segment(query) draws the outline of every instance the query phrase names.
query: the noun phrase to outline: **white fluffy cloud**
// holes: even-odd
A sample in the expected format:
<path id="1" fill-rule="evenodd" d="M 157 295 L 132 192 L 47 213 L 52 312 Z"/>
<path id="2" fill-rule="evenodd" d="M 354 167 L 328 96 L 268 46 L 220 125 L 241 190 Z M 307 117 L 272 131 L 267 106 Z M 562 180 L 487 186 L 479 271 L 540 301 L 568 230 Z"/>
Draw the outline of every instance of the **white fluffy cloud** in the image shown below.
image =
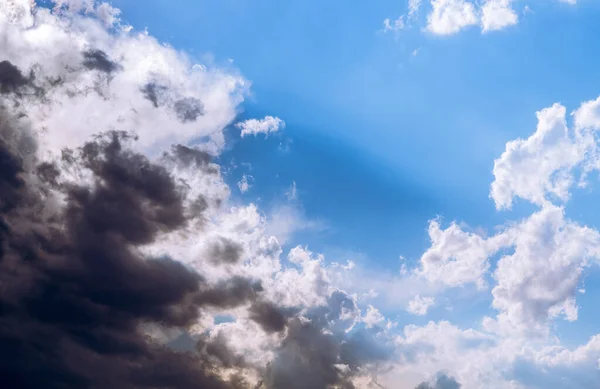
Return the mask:
<path id="1" fill-rule="evenodd" d="M 252 187 L 253 177 L 249 175 L 244 174 L 241 179 L 237 184 L 239 189 L 241 193 L 245 193 Z"/>
<path id="2" fill-rule="evenodd" d="M 502 256 L 493 275 L 496 283 L 493 289 L 493 307 L 499 311 L 498 320 L 487 320 L 487 327 L 492 331 L 504 331 L 504 326 L 510 326 L 509 331 L 534 330 L 545 330 L 550 319 L 563 316 L 568 320 L 575 320 L 577 316 L 576 295 L 584 268 L 596 262 L 600 256 L 600 234 L 595 230 L 580 226 L 566 219 L 562 208 L 547 204 L 543 209 L 520 222 L 487 239 L 464 231 L 455 224 L 445 230 L 440 230 L 436 221 L 429 227 L 433 246 L 421 257 L 421 266 L 415 272 L 433 282 L 442 283 L 451 287 L 473 282 L 481 288 L 485 285 L 484 277 L 488 274 L 490 256 L 502 249 L 513 249 L 512 254 Z"/>
<path id="3" fill-rule="evenodd" d="M 431 282 L 443 284 L 447 286 L 455 287 L 471 283 L 482 289 L 485 285 L 485 276 L 489 268 L 489 257 L 509 243 L 509 235 L 505 233 L 499 234 L 491 238 L 487 239 L 474 233 L 463 231 L 455 222 L 446 229 L 442 230 L 439 221 L 435 220 L 429 224 L 429 235 L 431 239 L 431 246 L 422 256 L 420 262 L 420 268 L 416 270 L 416 274 L 422 276 Z"/>
<path id="4" fill-rule="evenodd" d="M 365 314 L 362 319 L 362 321 L 366 324 L 367 328 L 371 328 L 384 322 L 385 321 L 385 317 L 381 314 L 379 310 L 371 305 L 368 305 L 367 310 Z"/>
<path id="5" fill-rule="evenodd" d="M 500 312 L 497 324 L 513 326 L 520 330 L 531 330 L 545 325 L 549 319 L 562 316 L 571 321 L 576 320 L 578 310 L 575 298 L 581 279 L 583 269 L 600 258 L 600 234 L 595 230 L 580 226 L 565 219 L 563 208 L 547 206 L 527 219 L 514 229 L 514 253 L 501 258 L 494 274 L 497 284 L 493 290 L 493 307 Z"/>
<path id="6" fill-rule="evenodd" d="M 60 1 L 61 9 L 74 10 L 68 21 L 44 8 L 30 9 L 29 1 L 5 0 L 2 4 L 3 14 L 10 22 L 0 24 L 3 56 L 25 72 L 35 69 L 38 80 L 51 84 L 44 104 L 32 101 L 27 108 L 27 116 L 35 123 L 43 142 L 50 151 L 79 145 L 93 134 L 117 128 L 136 129 L 139 140 L 138 145 L 149 153 L 158 152 L 164 144 L 185 143 L 204 136 L 211 137 L 211 142 L 205 146 L 217 153 L 223 145 L 223 128 L 234 120 L 239 105 L 244 99 L 249 83 L 240 75 L 205 64 L 197 64 L 186 55 L 162 44 L 146 33 L 134 33 L 126 26 L 115 25 L 113 31 L 108 31 L 97 17 L 115 24 L 118 12 L 104 4 L 94 7 L 92 2 Z M 76 13 L 81 8 L 97 18 L 86 18 Z M 43 128 L 62 128 L 60 132 L 49 133 Z M 99 65 L 94 60 L 109 66 L 108 72 Z"/>
<path id="7" fill-rule="evenodd" d="M 567 127 L 565 106 L 556 104 L 537 113 L 538 123 L 536 132 L 527 139 L 518 139 L 507 143 L 505 152 L 495 162 L 493 171 L 495 179 L 491 187 L 491 198 L 495 201 L 497 209 L 510 208 L 514 197 L 519 197 L 540 205 L 547 203 L 547 196 L 552 195 L 563 201 L 567 200 L 569 195 L 569 189 L 574 179 L 571 173 L 572 168 L 578 164 L 583 157 L 585 150 L 584 146 Z"/>
<path id="8" fill-rule="evenodd" d="M 277 117 L 267 116 L 262 119 L 250 119 L 243 122 L 237 123 L 236 125 L 241 131 L 241 136 L 243 137 L 251 135 L 265 134 L 267 136 L 271 133 L 275 133 L 281 130 L 285 127 L 285 122 Z"/>
<path id="9" fill-rule="evenodd" d="M 421 297 L 420 295 L 416 295 L 413 300 L 410 301 L 407 308 L 407 311 L 413 314 L 418 316 L 422 316 L 426 315 L 428 311 L 435 303 L 435 299 L 432 297 Z"/>
<path id="10" fill-rule="evenodd" d="M 514 0 L 484 0 L 480 1 L 468 0 L 430 0 L 426 30 L 434 35 L 453 35 L 469 27 L 479 25 L 483 33 L 502 30 L 518 23 L 519 19 L 517 12 L 514 7 Z M 422 0 L 409 0 L 407 13 L 394 21 L 384 19 L 384 31 L 400 30 L 411 26 L 417 15 L 422 6 Z M 557 0 L 572 5 L 576 4 L 576 0 Z M 529 5 L 525 5 L 525 9 L 529 9 Z"/>
<path id="11" fill-rule="evenodd" d="M 481 8 L 481 19 L 482 31 L 485 32 L 499 30 L 515 24 L 518 22 L 518 17 L 512 6 L 512 0 L 487 0 Z"/>
<path id="12" fill-rule="evenodd" d="M 443 35 L 448 35 L 456 33 L 469 26 L 476 25 L 479 20 L 475 7 L 471 2 L 464 0 L 432 0 L 431 3 L 432 10 L 427 19 L 428 24 L 427 29 L 434 34 Z"/>
<path id="13" fill-rule="evenodd" d="M 537 113 L 538 125 L 535 133 L 526 139 L 519 139 L 508 142 L 504 153 L 495 162 L 493 171 L 495 179 L 492 184 L 490 196 L 495 202 L 498 209 L 510 208 L 516 196 L 541 206 L 558 200 L 564 202 L 569 199 L 570 189 L 574 183 L 585 184 L 586 173 L 598 168 L 598 148 L 594 133 L 600 128 L 599 99 L 583 103 L 573 114 L 574 126 L 569 129 L 566 118 L 566 108 L 558 103 Z M 583 175 L 576 177 L 576 168 L 581 168 Z"/>

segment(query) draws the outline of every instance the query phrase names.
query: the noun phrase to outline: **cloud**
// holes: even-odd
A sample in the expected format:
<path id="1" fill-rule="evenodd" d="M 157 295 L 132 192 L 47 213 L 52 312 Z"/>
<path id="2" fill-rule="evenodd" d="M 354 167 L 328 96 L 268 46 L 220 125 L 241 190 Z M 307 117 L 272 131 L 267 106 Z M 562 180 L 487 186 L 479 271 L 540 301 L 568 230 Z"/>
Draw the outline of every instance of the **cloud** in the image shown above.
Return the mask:
<path id="1" fill-rule="evenodd" d="M 446 375 L 440 372 L 434 379 L 429 382 L 424 382 L 418 385 L 415 389 L 460 389 L 461 385 L 453 378 Z"/>
<path id="2" fill-rule="evenodd" d="M 465 28 L 477 24 L 479 20 L 475 7 L 471 2 L 463 0 L 432 0 L 431 5 L 432 9 L 427 18 L 427 30 L 438 35 L 450 35 L 456 33 Z"/>
<path id="3" fill-rule="evenodd" d="M 8 61 L 4 61 L 0 62 L 0 93 L 5 94 L 12 92 L 16 92 L 22 87 L 28 84 L 29 80 L 24 76 L 18 68 Z"/>
<path id="4" fill-rule="evenodd" d="M 59 1 L 53 9 L 35 7 L 28 1 L 0 1 L 0 33 L 6 60 L 0 64 L 0 213 L 0 279 L 3 286 L 0 337 L 6 345 L 0 352 L 2 380 L 16 387 L 157 387 L 250 388 L 258 386 L 276 389 L 291 381 L 292 387 L 311 388 L 316 384 L 349 385 L 359 376 L 369 376 L 371 367 L 391 357 L 378 327 L 355 333 L 346 332 L 360 322 L 360 311 L 354 298 L 332 285 L 324 257 L 299 246 L 289 251 L 287 265 L 281 264 L 282 244 L 268 231 L 274 223 L 253 204 L 231 206 L 229 189 L 214 158 L 224 147 L 223 130 L 232 123 L 249 83 L 233 71 L 225 71 L 209 64 L 195 65 L 189 57 L 160 43 L 146 33 L 138 34 L 118 21 L 119 10 L 90 1 Z M 250 133 L 273 132 L 269 119 L 282 129 L 283 121 L 267 117 L 266 127 L 246 127 Z M 306 363 L 296 364 L 297 358 L 308 356 Z M 295 227 L 281 232 L 284 239 Z"/>
<path id="5" fill-rule="evenodd" d="M 297 200 L 298 196 L 297 191 L 297 186 L 295 181 L 293 181 L 292 184 L 288 190 L 285 194 L 287 199 L 290 201 Z"/>
<path id="6" fill-rule="evenodd" d="M 3 229 L 1 239 L 3 247 L 0 263 L 0 276 L 4 290 L 1 303 L 5 309 L 0 334 L 6 345 L 0 352 L 3 380 L 12 386 L 57 388 L 67 386 L 155 387 L 157 381 L 182 388 L 200 385 L 209 388 L 231 387 L 190 357 L 148 343 L 137 327 L 150 321 L 168 327 L 185 327 L 197 320 L 201 306 L 236 306 L 255 298 L 260 289 L 248 280 L 236 278 L 226 283 L 210 286 L 201 276 L 169 258 L 141 257 L 135 248 L 153 241 L 158 234 L 175 230 L 187 223 L 180 189 L 165 168 L 126 148 L 127 135 L 120 133 L 113 133 L 89 142 L 68 157 L 66 163 L 89 171 L 93 186 L 82 183 L 56 184 L 56 180 L 35 179 L 35 162 L 24 158 L 34 152 L 35 139 L 22 143 L 30 134 L 5 109 L 1 113 L 3 120 L 0 155 L 5 162 L 1 181 Z M 64 205 L 56 209 L 46 198 L 53 190 L 64 195 Z M 15 130 L 22 139 L 17 144 L 14 140 Z"/>
<path id="7" fill-rule="evenodd" d="M 250 119 L 236 124 L 237 128 L 241 129 L 241 137 L 252 135 L 256 136 L 259 134 L 265 134 L 266 137 L 271 133 L 276 133 L 285 128 L 285 122 L 277 117 L 267 116 L 262 119 Z"/>
<path id="8" fill-rule="evenodd" d="M 550 107 L 537 112 L 538 124 L 535 133 L 526 139 L 518 139 L 507 143 L 505 152 L 495 161 L 493 170 L 495 179 L 491 187 L 491 198 L 495 201 L 497 209 L 511 208 L 514 197 L 520 197 L 538 205 L 548 204 L 547 196 L 551 195 L 563 201 L 567 200 L 569 196 L 569 190 L 574 180 L 571 171 L 582 159 L 585 152 L 585 141 L 569 130 L 566 123 L 566 108 L 558 103 Z"/>
<path id="9" fill-rule="evenodd" d="M 413 298 L 409 303 L 407 309 L 407 311 L 413 314 L 418 316 L 422 316 L 426 315 L 428 311 L 435 303 L 435 299 L 431 297 L 422 297 L 418 295 Z"/>
<path id="10" fill-rule="evenodd" d="M 409 19 L 412 19 L 416 17 L 422 5 L 422 0 L 409 0 L 408 3 L 408 15 Z"/>
<path id="11" fill-rule="evenodd" d="M 518 17 L 512 6 L 512 0 L 487 0 L 481 8 L 481 19 L 482 31 L 485 32 L 499 30 L 515 24 L 518 22 Z"/>
<path id="12" fill-rule="evenodd" d="M 540 210 L 488 237 L 451 223 L 445 230 L 438 219 L 429 223 L 430 246 L 413 270 L 385 275 L 361 266 L 339 266 L 301 244 L 285 252 L 283 246 L 299 228 L 316 228 L 293 202 L 263 213 L 257 205 L 233 203 L 215 158 L 224 147 L 223 130 L 235 120 L 249 83 L 236 72 L 194 62 L 185 55 L 161 44 L 146 33 L 138 34 L 119 24 L 119 11 L 94 2 L 62 1 L 52 10 L 37 7 L 32 13 L 30 1 L 0 1 L 0 32 L 7 57 L 0 65 L 0 215 L 0 279 L 3 286 L 0 337 L 6 345 L 0 352 L 2 378 L 18 387 L 143 387 L 270 388 L 377 387 L 379 374 L 394 386 L 461 384 L 465 387 L 510 388 L 527 381 L 515 366 L 525 366 L 537 377 L 556 378 L 546 372 L 554 368 L 566 377 L 592 376 L 598 356 L 598 339 L 571 350 L 564 348 L 551 332 L 554 319 L 575 320 L 578 308 L 575 296 L 584 270 L 597 262 L 599 233 L 567 219 L 556 199 L 598 166 L 594 133 L 600 127 L 599 100 L 586 101 L 573 114 L 573 127 L 566 126 L 566 110 L 552 107 L 541 117 L 537 135 L 515 142 L 497 162 L 493 200 L 507 208 L 517 196 L 538 204 Z M 414 313 L 425 313 L 444 288 L 473 284 L 484 290 L 488 281 L 493 280 L 491 300 L 496 314 L 467 330 L 444 321 L 419 326 L 389 321 L 385 308 L 413 306 Z M 577 157 L 540 169 L 537 162 L 575 151 Z M 361 296 L 375 289 L 380 299 L 365 307 Z M 496 269 L 490 266 L 490 256 L 502 253 Z M 259 125 L 253 134 L 273 132 Z"/>
<path id="13" fill-rule="evenodd" d="M 511 331 L 529 331 L 546 330 L 548 320 L 562 315 L 571 322 L 577 318 L 577 309 L 575 298 L 581 279 L 582 271 L 600 258 L 600 232 L 580 225 L 566 219 L 562 208 L 547 204 L 538 212 L 488 238 L 465 232 L 454 224 L 446 230 L 440 230 L 436 221 L 430 228 L 433 244 L 421 259 L 421 266 L 415 273 L 433 282 L 441 283 L 451 287 L 474 283 L 482 289 L 485 284 L 485 277 L 489 270 L 489 258 L 502 249 L 513 249 L 514 253 L 501 256 L 494 274 L 496 284 L 492 290 L 493 300 L 492 306 L 499 311 L 498 320 L 489 320 L 486 325 L 490 331 L 505 331 L 508 325 Z"/>
<path id="14" fill-rule="evenodd" d="M 239 189 L 241 193 L 246 193 L 252 186 L 251 182 L 253 181 L 253 177 L 249 175 L 244 174 L 242 178 L 237 184 Z"/>
<path id="15" fill-rule="evenodd" d="M 585 102 L 573 113 L 574 127 L 568 128 L 566 120 L 566 108 L 558 103 L 537 112 L 538 123 L 536 131 L 528 139 L 519 139 L 508 142 L 504 153 L 494 163 L 494 182 L 492 183 L 490 197 L 495 201 L 497 209 L 507 209 L 511 207 L 515 196 L 540 206 L 559 201 L 564 203 L 569 199 L 571 187 L 576 183 L 583 187 L 588 172 L 598 169 L 598 147 L 595 140 L 595 133 L 600 127 L 600 117 L 597 113 L 600 99 Z M 581 170 L 580 178 L 576 176 L 577 169 Z"/>
<path id="16" fill-rule="evenodd" d="M 384 19 L 383 24 L 384 25 L 383 30 L 384 32 L 388 32 L 393 31 L 397 32 L 405 28 L 404 16 L 400 16 L 400 17 L 393 21 L 392 21 L 388 18 Z"/>
<path id="17" fill-rule="evenodd" d="M 384 322 L 385 320 L 384 316 L 379 312 L 379 310 L 371 305 L 369 305 L 365 314 L 362 320 L 365 324 L 366 324 L 367 328 L 372 328 Z"/>
<path id="18" fill-rule="evenodd" d="M 295 204 L 278 204 L 271 209 L 268 215 L 268 224 L 266 233 L 275 236 L 283 244 L 288 243 L 296 233 L 304 231 L 323 231 L 327 229 L 326 223 L 319 220 L 312 220 L 306 216 L 301 207 Z"/>
<path id="19" fill-rule="evenodd" d="M 494 274 L 497 283 L 492 292 L 494 298 L 492 306 L 500 311 L 498 322 L 500 326 L 505 325 L 516 326 L 519 331 L 531 331 L 546 324 L 548 320 L 560 316 L 570 321 L 576 320 L 578 310 L 575 298 L 581 279 L 583 269 L 600 258 L 600 233 L 592 229 L 580 226 L 565 219 L 563 209 L 555 206 L 547 206 L 524 221 L 515 228 L 514 253 L 501 258 Z"/>
<path id="20" fill-rule="evenodd" d="M 431 0 L 425 30 L 435 35 L 447 36 L 456 34 L 472 26 L 479 25 L 482 33 L 503 30 L 518 23 L 519 18 L 513 6 L 514 0 L 484 0 L 480 1 L 466 0 Z M 407 15 L 400 16 L 396 21 L 392 21 L 388 18 L 384 20 L 384 31 L 398 31 L 412 26 L 422 6 L 422 0 L 409 0 Z M 576 0 L 557 0 L 575 6 Z M 523 10 L 530 10 L 529 5 L 525 5 Z"/>
<path id="21" fill-rule="evenodd" d="M 443 231 L 438 220 L 433 220 L 429 226 L 429 235 L 431 239 L 431 246 L 422 256 L 420 260 L 420 267 L 415 273 L 433 283 L 440 283 L 450 287 L 456 287 L 471 283 L 475 284 L 480 290 L 486 286 L 485 277 L 489 269 L 489 257 L 509 244 L 509 235 L 503 232 L 491 238 L 484 238 L 475 233 L 463 231 L 455 222 Z"/>
<path id="22" fill-rule="evenodd" d="M 233 71 L 226 72 L 209 64 L 197 65 L 186 55 L 162 44 L 148 34 L 135 32 L 126 26 L 116 24 L 107 29 L 103 21 L 96 19 L 108 6 L 94 4 L 93 13 L 88 6 L 91 2 L 60 2 L 56 12 L 38 6 L 32 11 L 30 2 L 26 0 L 2 1 L 4 11 L 0 17 L 6 20 L 0 27 L 4 58 L 20 69 L 25 76 L 34 71 L 36 90 L 44 90 L 45 99 L 39 100 L 33 90 L 23 96 L 26 114 L 40 129 L 62 127 L 62 131 L 55 131 L 50 137 L 47 132 L 40 131 L 39 136 L 45 149 L 39 152 L 59 154 L 63 147 L 77 147 L 94 134 L 117 129 L 135 129 L 139 139 L 136 146 L 147 152 L 159 152 L 164 144 L 181 144 L 205 136 L 210 138 L 209 146 L 214 153 L 224 146 L 223 129 L 236 118 L 237 108 L 246 95 L 249 83 Z M 142 91 L 145 85 L 159 85 L 157 99 L 153 104 Z M 88 12 L 89 17 L 82 16 L 79 11 Z M 158 104 L 165 109 L 156 109 Z M 63 22 L 68 19 L 69 26 Z"/>

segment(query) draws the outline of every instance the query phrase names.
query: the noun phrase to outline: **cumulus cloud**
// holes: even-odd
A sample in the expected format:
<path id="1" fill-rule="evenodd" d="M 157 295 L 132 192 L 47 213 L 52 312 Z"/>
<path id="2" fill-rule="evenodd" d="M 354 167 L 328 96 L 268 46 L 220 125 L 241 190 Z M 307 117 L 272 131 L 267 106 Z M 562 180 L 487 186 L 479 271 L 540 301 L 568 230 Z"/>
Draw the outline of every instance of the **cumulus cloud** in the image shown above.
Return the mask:
<path id="1" fill-rule="evenodd" d="M 535 133 L 526 139 L 518 139 L 507 143 L 505 152 L 495 162 L 493 171 L 495 179 L 491 187 L 491 198 L 495 201 L 497 209 L 510 208 L 514 197 L 519 197 L 540 205 L 547 203 L 547 196 L 551 195 L 563 201 L 567 201 L 569 194 L 569 189 L 574 180 L 571 171 L 582 159 L 585 152 L 585 143 L 569 130 L 566 123 L 566 108 L 558 103 L 537 113 L 538 125 Z"/>
<path id="2" fill-rule="evenodd" d="M 425 30 L 435 35 L 440 35 L 444 36 L 457 34 L 467 28 L 479 25 L 482 33 L 502 30 L 519 23 L 519 18 L 515 9 L 513 0 L 484 0 L 480 1 L 464 0 L 430 0 L 429 9 Z M 389 18 L 384 20 L 384 31 L 398 31 L 411 26 L 422 6 L 422 0 L 409 0 L 407 14 L 402 16 L 395 21 L 391 21 Z M 565 3 L 576 4 L 576 0 L 557 0 Z M 525 5 L 524 9 L 529 11 L 529 5 Z"/>
<path id="3" fill-rule="evenodd" d="M 515 198 L 518 197 L 540 206 L 559 201 L 566 202 L 570 196 L 570 190 L 573 184 L 585 185 L 587 174 L 599 167 L 598 148 L 595 138 L 595 133 L 600 127 L 600 117 L 598 113 L 599 99 L 585 102 L 573 113 L 574 125 L 569 129 L 566 119 L 566 108 L 558 103 L 537 112 L 538 124 L 536 131 L 528 139 L 519 139 L 508 142 L 504 153 L 495 161 L 493 173 L 495 178 L 491 188 L 490 196 L 495 202 L 498 209 L 510 208 Z M 578 170 L 582 173 L 577 177 Z"/>
<path id="4" fill-rule="evenodd" d="M 252 135 L 256 136 L 259 134 L 265 134 L 267 137 L 269 134 L 278 132 L 285 127 L 285 122 L 277 117 L 267 116 L 262 119 L 250 119 L 236 124 L 237 128 L 241 129 L 241 137 Z"/>
<path id="5" fill-rule="evenodd" d="M 385 317 L 379 312 L 379 310 L 371 305 L 369 305 L 365 314 L 362 320 L 366 324 L 367 328 L 372 328 L 384 322 L 385 321 Z"/>
<path id="6" fill-rule="evenodd" d="M 479 20 L 475 7 L 471 2 L 463 0 L 432 0 L 431 5 L 432 9 L 427 18 L 427 30 L 435 34 L 442 35 L 448 35 L 456 33 L 469 26 L 476 25 Z"/>
<path id="7" fill-rule="evenodd" d="M 431 239 L 431 247 L 421 256 L 420 267 L 416 270 L 416 274 L 425 278 L 431 282 L 440 283 L 450 287 L 456 287 L 472 283 L 481 289 L 486 285 L 485 276 L 489 269 L 489 257 L 497 252 L 503 247 L 509 244 L 510 236 L 506 233 L 502 233 L 490 238 L 485 238 L 474 233 L 463 231 L 456 223 L 452 223 L 447 229 L 443 230 L 438 220 L 433 220 L 429 226 L 429 235 Z"/>
<path id="8" fill-rule="evenodd" d="M 455 223 L 443 231 L 437 219 L 430 223 L 431 246 L 421 258 L 420 264 L 413 272 L 416 276 L 450 287 L 471 283 L 483 287 L 490 272 L 489 260 L 494 255 L 501 254 L 491 274 L 494 284 L 492 290 L 492 306 L 498 314 L 482 319 L 480 330 L 461 330 L 446 322 L 430 323 L 425 327 L 405 326 L 405 336 L 398 339 L 405 360 L 413 369 L 398 367 L 391 377 L 409 379 L 415 369 L 432 375 L 441 370 L 449 371 L 466 387 L 486 386 L 495 388 L 528 387 L 545 387 L 559 379 L 561 387 L 593 387 L 598 354 L 597 337 L 593 337 L 589 343 L 572 350 L 564 348 L 552 333 L 553 322 L 560 318 L 574 322 L 578 317 L 577 294 L 582 285 L 584 270 L 599 263 L 600 233 L 595 229 L 580 225 L 566 217 L 564 207 L 553 203 L 567 200 L 572 182 L 584 182 L 586 174 L 598 168 L 597 147 L 595 133 L 600 126 L 598 118 L 598 99 L 583 103 L 572 115 L 573 123 L 570 129 L 566 122 L 566 109 L 558 104 L 538 112 L 538 127 L 531 137 L 508 142 L 506 151 L 495 163 L 491 197 L 499 208 L 509 207 L 515 197 L 525 198 L 540 207 L 537 211 L 519 221 L 505 224 L 490 237 L 469 232 Z M 459 356 L 462 361 L 469 360 L 468 364 L 456 365 L 451 361 Z"/>
<path id="9" fill-rule="evenodd" d="M 408 303 L 407 311 L 413 314 L 418 316 L 422 316 L 426 315 L 428 311 L 435 303 L 435 299 L 431 297 L 422 297 L 417 295 Z"/>
<path id="10" fill-rule="evenodd" d="M 494 274 L 497 283 L 492 292 L 494 299 L 492 305 L 501 312 L 498 319 L 500 325 L 520 326 L 522 330 L 531 330 L 546 323 L 548 319 L 562 316 L 571 322 L 577 319 L 576 293 L 581 280 L 582 271 L 600 258 L 600 233 L 592 229 L 579 226 L 565 218 L 563 208 L 548 206 L 527 219 L 516 228 L 513 254 L 502 257 Z"/>
<path id="11" fill-rule="evenodd" d="M 27 0 L 0 1 L 0 35 L 4 57 L 0 63 L 0 200 L 0 278 L 3 286 L 0 337 L 7 344 L 0 352 L 2 381 L 16 387 L 130 387 L 278 388 L 287 387 L 310 388 L 334 385 L 349 387 L 356 378 L 370 375 L 367 366 L 382 363 L 391 357 L 378 327 L 348 333 L 362 317 L 355 299 L 332 285 L 324 258 L 299 246 L 288 253 L 288 266 L 279 259 L 283 251 L 277 238 L 268 232 L 269 219 L 253 204 L 232 206 L 229 201 L 230 192 L 213 157 L 224 147 L 223 131 L 234 119 L 249 85 L 240 75 L 205 64 L 195 64 L 190 58 L 147 35 L 120 25 L 118 9 L 91 1 L 56 1 L 52 9 L 38 7 Z M 246 134 L 269 133 L 284 127 L 280 119 L 268 117 L 264 121 L 246 122 Z M 306 358 L 303 364 L 294 363 L 299 358 Z"/>
<path id="12" fill-rule="evenodd" d="M 438 374 L 435 378 L 427 382 L 424 382 L 418 385 L 415 389 L 460 389 L 461 385 L 452 377 L 450 377 L 442 373 L 443 374 Z"/>
<path id="13" fill-rule="evenodd" d="M 487 0 L 481 8 L 481 19 L 482 31 L 485 32 L 499 30 L 515 24 L 518 22 L 518 17 L 512 6 L 512 0 Z"/>
<path id="14" fill-rule="evenodd" d="M 10 21 L 2 24 L 0 33 L 3 37 L 3 56 L 25 73 L 35 71 L 36 87 L 45 89 L 45 99 L 39 102 L 32 93 L 26 114 L 42 128 L 62 127 L 62 131 L 50 135 L 41 131 L 39 135 L 47 149 L 58 154 L 64 146 L 77 147 L 95 133 L 116 129 L 137 129 L 138 146 L 148 151 L 158 152 L 162 144 L 185 143 L 202 136 L 211 137 L 210 148 L 216 152 L 223 146 L 223 128 L 235 119 L 238 105 L 243 101 L 248 85 L 247 81 L 236 73 L 222 71 L 207 64 L 196 66 L 189 57 L 162 44 L 148 34 L 134 32 L 124 26 L 108 30 L 96 19 L 85 18 L 76 11 L 87 10 L 89 2 L 60 2 L 58 12 L 39 7 L 29 10 L 29 1 L 3 1 L 10 13 L 2 15 Z M 154 90 L 154 99 L 150 99 L 144 90 Z M 107 7 L 99 5 L 91 17 Z"/>
<path id="15" fill-rule="evenodd" d="M 501 256 L 494 274 L 496 284 L 492 290 L 493 300 L 492 306 L 499 311 L 498 320 L 491 320 L 486 323 L 490 331 L 503 331 L 502 326 L 510 326 L 510 331 L 545 329 L 549 319 L 562 316 L 571 321 L 577 319 L 576 295 L 584 268 L 596 263 L 600 254 L 600 233 L 593 229 L 580 226 L 564 217 L 564 209 L 549 204 L 538 212 L 488 238 L 465 232 L 455 224 L 443 232 L 435 223 L 431 234 L 433 245 L 421 258 L 421 266 L 415 273 L 433 282 L 442 283 L 451 287 L 473 282 L 481 288 L 485 285 L 485 277 L 489 270 L 489 257 L 502 249 L 512 249 L 514 253 Z"/>

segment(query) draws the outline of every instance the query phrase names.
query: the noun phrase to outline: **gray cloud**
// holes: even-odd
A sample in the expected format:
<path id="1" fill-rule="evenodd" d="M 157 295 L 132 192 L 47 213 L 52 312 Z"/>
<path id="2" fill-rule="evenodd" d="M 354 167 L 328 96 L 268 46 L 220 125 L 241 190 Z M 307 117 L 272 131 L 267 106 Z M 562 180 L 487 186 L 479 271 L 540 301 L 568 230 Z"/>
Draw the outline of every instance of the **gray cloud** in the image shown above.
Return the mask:
<path id="1" fill-rule="evenodd" d="M 453 378 L 445 374 L 441 373 L 431 382 L 424 382 L 418 385 L 415 389 L 460 389 L 461 385 Z"/>
<path id="2" fill-rule="evenodd" d="M 121 66 L 109 59 L 106 53 L 100 50 L 94 49 L 83 52 L 84 61 L 83 59 L 83 64 L 87 69 L 100 71 L 106 73 L 112 73 L 118 70 Z"/>

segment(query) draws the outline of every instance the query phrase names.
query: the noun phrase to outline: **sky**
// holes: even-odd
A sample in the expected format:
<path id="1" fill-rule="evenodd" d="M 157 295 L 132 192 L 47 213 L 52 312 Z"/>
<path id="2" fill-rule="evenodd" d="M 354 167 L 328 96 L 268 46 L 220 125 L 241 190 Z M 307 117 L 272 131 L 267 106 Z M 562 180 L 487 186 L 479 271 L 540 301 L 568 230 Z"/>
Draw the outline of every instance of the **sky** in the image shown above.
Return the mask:
<path id="1" fill-rule="evenodd" d="M 0 193 L 2 216 L 0 278 L 9 291 L 0 301 L 0 339 L 15 340 L 0 355 L 5 367 L 0 373 L 18 388 L 47 387 L 188 388 L 330 388 L 445 389 L 596 388 L 600 379 L 600 318 L 595 307 L 600 294 L 600 219 L 597 215 L 600 161 L 600 91 L 597 74 L 600 3 L 593 0 L 376 0 L 371 2 L 244 0 L 114 0 L 110 4 L 91 0 L 0 0 L 0 105 L 2 118 Z M 71 355 L 51 364 L 53 343 Z"/>

